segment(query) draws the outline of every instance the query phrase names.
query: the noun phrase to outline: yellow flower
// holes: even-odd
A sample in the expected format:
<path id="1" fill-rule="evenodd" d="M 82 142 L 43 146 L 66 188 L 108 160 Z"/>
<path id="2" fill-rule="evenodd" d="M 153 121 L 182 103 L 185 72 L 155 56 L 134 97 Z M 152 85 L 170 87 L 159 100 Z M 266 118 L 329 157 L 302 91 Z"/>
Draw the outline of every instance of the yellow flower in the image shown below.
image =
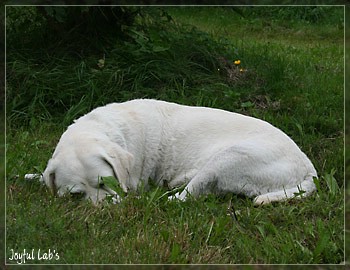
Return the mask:
<path id="1" fill-rule="evenodd" d="M 105 64 L 105 59 L 99 59 L 97 64 L 99 68 L 103 68 Z"/>
<path id="2" fill-rule="evenodd" d="M 235 60 L 234 63 L 236 65 L 238 65 L 242 62 L 239 60 Z"/>

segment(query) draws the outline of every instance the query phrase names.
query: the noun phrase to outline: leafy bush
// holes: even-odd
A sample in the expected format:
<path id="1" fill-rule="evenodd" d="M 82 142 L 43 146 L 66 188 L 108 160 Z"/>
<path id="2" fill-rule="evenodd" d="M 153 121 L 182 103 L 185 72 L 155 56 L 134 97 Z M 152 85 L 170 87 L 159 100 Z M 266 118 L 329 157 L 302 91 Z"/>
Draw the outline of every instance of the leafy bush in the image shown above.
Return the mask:
<path id="1" fill-rule="evenodd" d="M 224 64 L 219 59 L 229 54 L 234 59 L 234 53 L 227 48 L 225 43 L 216 41 L 206 34 L 195 29 L 178 25 L 164 10 L 158 8 L 90 7 L 42 7 L 38 9 L 23 7 L 10 7 L 8 14 L 8 30 L 7 89 L 8 115 L 11 124 L 26 124 L 54 117 L 61 117 L 65 113 L 65 125 L 81 114 L 95 107 L 109 102 L 144 97 L 171 99 L 171 96 L 188 95 L 187 90 L 196 86 L 221 80 L 220 67 Z M 13 19 L 21 13 L 25 15 L 23 20 L 18 22 Z M 30 23 L 29 29 L 23 26 Z"/>
<path id="2" fill-rule="evenodd" d="M 14 48 L 21 49 L 30 47 L 34 49 L 36 46 L 41 49 L 51 50 L 54 48 L 63 48 L 71 50 L 75 52 L 87 52 L 92 50 L 101 49 L 105 36 L 109 37 L 113 35 L 117 38 L 123 38 L 123 29 L 133 24 L 135 16 L 140 13 L 140 8 L 107 7 L 69 6 L 46 6 L 30 7 L 12 6 L 7 8 L 7 38 L 10 45 Z"/>

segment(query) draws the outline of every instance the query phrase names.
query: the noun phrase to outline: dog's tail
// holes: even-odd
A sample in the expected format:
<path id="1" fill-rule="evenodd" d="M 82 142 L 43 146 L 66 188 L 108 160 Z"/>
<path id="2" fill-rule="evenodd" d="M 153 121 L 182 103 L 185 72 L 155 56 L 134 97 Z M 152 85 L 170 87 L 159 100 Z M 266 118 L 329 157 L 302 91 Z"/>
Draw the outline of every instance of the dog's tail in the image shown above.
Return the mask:
<path id="1" fill-rule="evenodd" d="M 316 189 L 315 182 L 314 184 L 313 177 L 317 177 L 312 175 L 308 175 L 303 182 L 295 187 L 281 190 L 264 194 L 257 196 L 254 200 L 254 204 L 258 205 L 272 203 L 270 202 L 289 200 L 287 199 L 296 198 L 300 198 L 308 196 L 312 194 Z"/>

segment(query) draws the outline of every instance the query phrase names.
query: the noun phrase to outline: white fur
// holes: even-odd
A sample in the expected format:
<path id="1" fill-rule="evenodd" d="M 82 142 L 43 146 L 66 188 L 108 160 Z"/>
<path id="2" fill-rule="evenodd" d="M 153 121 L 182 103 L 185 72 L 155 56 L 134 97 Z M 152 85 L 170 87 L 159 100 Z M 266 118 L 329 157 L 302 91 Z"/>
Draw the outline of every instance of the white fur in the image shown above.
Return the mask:
<path id="1" fill-rule="evenodd" d="M 161 101 L 143 99 L 111 104 L 96 109 L 74 122 L 63 134 L 43 175 L 44 182 L 61 195 L 67 192 L 82 192 L 95 203 L 109 194 L 117 194 L 106 187 L 99 187 L 99 176 L 115 176 L 125 192 L 137 190 L 141 183 L 146 186 L 151 178 L 157 185 L 166 185 L 171 188 L 186 184 L 185 190 L 174 197 L 184 200 L 190 194 L 194 196 L 210 193 L 241 193 L 255 198 L 255 203 L 260 204 L 283 200 L 293 197 L 302 190 L 308 195 L 315 190 L 313 179 L 317 174 L 310 160 L 287 135 L 267 122 L 254 118 L 218 109 L 185 106 Z"/>

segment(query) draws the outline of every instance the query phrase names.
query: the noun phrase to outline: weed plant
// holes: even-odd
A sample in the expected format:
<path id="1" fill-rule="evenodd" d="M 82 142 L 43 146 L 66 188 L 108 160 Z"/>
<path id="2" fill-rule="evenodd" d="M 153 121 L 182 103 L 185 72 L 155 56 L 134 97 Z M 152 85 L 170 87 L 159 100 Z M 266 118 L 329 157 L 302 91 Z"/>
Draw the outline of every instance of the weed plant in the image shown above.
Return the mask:
<path id="1" fill-rule="evenodd" d="M 231 8 L 133 8 L 115 9 L 111 14 L 105 9 L 96 10 L 92 8 L 76 10 L 60 9 L 44 10 L 46 15 L 32 7 L 7 7 L 7 74 L 6 231 L 7 263 L 12 249 L 19 252 L 25 249 L 57 250 L 61 260 L 40 261 L 36 259 L 29 263 L 68 264 L 188 264 L 338 264 L 344 262 L 344 235 L 343 76 L 343 50 L 342 7 L 331 7 L 317 10 L 321 15 L 310 14 L 316 9 L 299 8 L 292 11 L 278 7 L 235 10 Z M 319 174 L 316 194 L 304 200 L 293 200 L 261 207 L 254 207 L 251 199 L 232 194 L 221 197 L 208 196 L 181 202 L 167 200 L 167 191 L 156 186 L 140 194 L 129 194 L 120 204 L 114 205 L 107 202 L 95 207 L 89 202 L 68 196 L 60 198 L 54 196 L 38 182 L 23 180 L 24 173 L 43 171 L 64 129 L 76 118 L 96 107 L 107 103 L 125 101 L 134 98 L 154 98 L 191 105 L 215 107 L 238 112 L 267 120 L 287 133 L 311 159 Z M 74 28 L 68 28 L 75 22 L 67 21 L 67 14 L 76 14 L 77 18 L 89 14 L 98 19 L 102 11 L 109 18 L 118 12 L 120 18 L 127 17 L 116 24 L 117 30 L 103 27 L 104 21 L 100 18 L 97 24 L 78 25 Z M 305 16 L 300 20 L 295 14 Z"/>

